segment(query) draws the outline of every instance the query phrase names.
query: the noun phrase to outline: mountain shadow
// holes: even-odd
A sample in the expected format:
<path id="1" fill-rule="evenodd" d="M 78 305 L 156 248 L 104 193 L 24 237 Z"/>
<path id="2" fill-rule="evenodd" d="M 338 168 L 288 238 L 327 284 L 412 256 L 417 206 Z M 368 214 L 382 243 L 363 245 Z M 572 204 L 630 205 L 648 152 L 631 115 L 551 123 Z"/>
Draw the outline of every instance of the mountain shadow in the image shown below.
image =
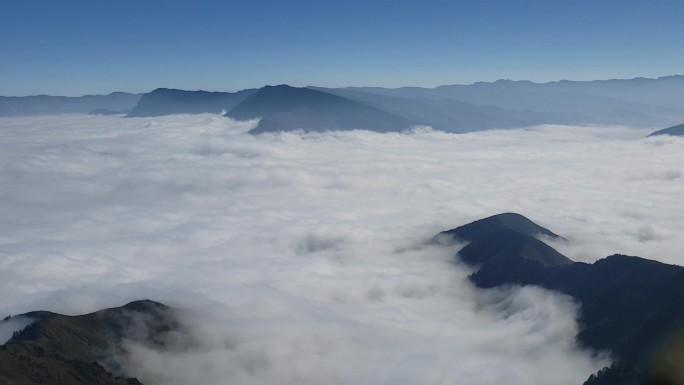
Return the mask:
<path id="1" fill-rule="evenodd" d="M 590 264 L 572 261 L 536 237 L 559 238 L 555 234 L 520 215 L 507 213 L 493 216 L 438 234 L 439 239 L 445 238 L 467 243 L 459 253 L 460 259 L 478 268 L 469 278 L 479 287 L 488 288 L 504 285 L 535 285 L 573 297 L 580 304 L 578 341 L 582 346 L 612 352 L 621 364 L 646 379 L 643 383 L 684 384 L 684 370 L 679 366 L 671 364 L 673 357 L 684 357 L 684 268 L 633 256 L 613 255 Z M 604 371 L 603 377 L 625 372 L 618 368 Z M 591 382 L 597 384 L 610 382 Z"/>
<path id="2" fill-rule="evenodd" d="M 235 93 L 223 92 L 193 91 L 188 91 L 175 89 L 159 88 L 149 93 L 143 95 L 135 107 L 128 113 L 127 117 L 144 117 L 161 116 L 175 114 L 190 114 L 213 113 L 218 114 L 229 110 L 255 91 L 252 89 L 243 90 Z"/>
<path id="3" fill-rule="evenodd" d="M 147 300 L 130 303 L 122 307 L 107 309 L 80 316 L 68 316 L 42 311 L 26 313 L 21 317 L 33 319 L 33 323 L 22 330 L 15 332 L 12 338 L 0 347 L 0 383 L 6 385 L 45 385 L 58 384 L 81 385 L 142 385 L 137 379 L 122 376 L 118 357 L 125 356 L 126 352 L 122 345 L 123 340 L 134 341 L 162 348 L 166 335 L 180 327 L 172 309 L 162 304 Z"/>
<path id="4" fill-rule="evenodd" d="M 343 97 L 307 88 L 297 88 L 284 85 L 277 86 L 266 86 L 251 95 L 225 115 L 237 120 L 245 120 L 261 118 L 259 124 L 249 132 L 255 134 L 267 132 L 302 130 L 307 132 L 318 131 L 331 131 L 359 129 L 380 132 L 400 132 L 410 128 L 414 123 L 408 120 L 387 112 Z"/>

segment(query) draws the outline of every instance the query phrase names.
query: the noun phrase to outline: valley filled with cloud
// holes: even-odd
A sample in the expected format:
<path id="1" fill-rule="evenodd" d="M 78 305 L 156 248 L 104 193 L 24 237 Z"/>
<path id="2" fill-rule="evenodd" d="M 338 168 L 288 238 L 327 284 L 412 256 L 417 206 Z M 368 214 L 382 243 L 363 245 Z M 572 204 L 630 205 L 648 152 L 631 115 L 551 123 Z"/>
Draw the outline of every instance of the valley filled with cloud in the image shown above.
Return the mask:
<path id="1" fill-rule="evenodd" d="M 478 290 L 466 279 L 471 270 L 454 258 L 460 245 L 442 246 L 425 244 L 437 233 L 500 212 L 519 212 L 568 240 L 548 242 L 573 260 L 591 262 L 618 252 L 675 264 L 684 264 L 684 239 L 678 236 L 684 209 L 679 201 L 684 188 L 684 139 L 669 137 L 644 138 L 651 130 L 617 127 L 544 126 L 453 135 L 420 127 L 406 134 L 366 132 L 246 134 L 257 122 L 236 122 L 215 114 L 123 119 L 116 116 L 69 116 L 0 118 L 0 279 L 4 316 L 39 309 L 77 315 L 145 297 L 184 309 L 189 330 L 165 351 L 132 344 L 126 370 L 146 384 L 225 383 L 248 384 L 419 384 L 464 383 L 487 384 L 577 384 L 611 361 L 606 354 L 580 349 L 575 343 L 577 306 L 570 298 L 534 287 Z"/>

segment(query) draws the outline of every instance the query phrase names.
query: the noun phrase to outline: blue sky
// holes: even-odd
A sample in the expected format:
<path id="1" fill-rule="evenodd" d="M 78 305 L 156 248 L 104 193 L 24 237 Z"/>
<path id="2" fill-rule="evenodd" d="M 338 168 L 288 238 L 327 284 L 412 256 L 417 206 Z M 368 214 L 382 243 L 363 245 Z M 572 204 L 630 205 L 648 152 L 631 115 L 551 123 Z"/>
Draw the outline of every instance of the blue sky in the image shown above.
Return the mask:
<path id="1" fill-rule="evenodd" d="M 497 80 L 501 78 L 546 81 L 563 79 L 580 80 L 661 76 L 684 73 L 684 1 L 579 0 L 499 1 L 364 1 L 284 0 L 280 1 L 70 0 L 4 0 L 0 5 L 0 95 L 24 95 L 35 94 L 74 95 L 108 93 L 114 91 L 145 92 L 158 87 L 231 91 L 268 84 L 335 86 L 365 85 L 394 87 L 407 85 L 424 86 Z"/>

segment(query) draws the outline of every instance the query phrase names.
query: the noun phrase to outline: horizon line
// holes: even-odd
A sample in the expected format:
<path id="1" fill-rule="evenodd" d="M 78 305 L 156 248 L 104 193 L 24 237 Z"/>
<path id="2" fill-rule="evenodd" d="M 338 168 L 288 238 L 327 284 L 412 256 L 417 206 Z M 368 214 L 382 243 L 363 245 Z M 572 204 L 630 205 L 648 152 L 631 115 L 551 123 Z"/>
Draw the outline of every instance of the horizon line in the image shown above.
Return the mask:
<path id="1" fill-rule="evenodd" d="M 385 89 L 392 90 L 412 88 L 417 89 L 436 89 L 441 87 L 456 86 L 470 86 L 480 84 L 493 84 L 501 82 L 521 82 L 541 85 L 566 82 L 576 82 L 580 83 L 620 81 L 641 80 L 655 81 L 668 78 L 684 77 L 684 74 L 673 74 L 654 77 L 649 77 L 639 76 L 631 78 L 616 78 L 581 80 L 572 80 L 564 79 L 538 82 L 525 79 L 514 79 L 502 78 L 492 81 L 475 81 L 471 83 L 453 83 L 437 85 L 433 87 L 408 85 L 396 87 L 350 85 L 339 87 L 327 87 L 312 85 L 308 85 L 299 87 L 295 86 L 290 86 L 297 88 L 320 88 L 327 89 L 366 88 Z M 0 97 L 9 98 L 40 97 L 58 97 L 75 98 L 86 97 L 109 96 L 115 94 L 143 95 L 159 89 L 178 90 L 196 92 L 216 92 L 233 93 L 249 89 L 260 89 L 264 87 L 278 85 L 290 85 L 286 83 L 279 83 L 277 84 L 265 84 L 261 86 L 238 89 L 232 91 L 220 90 L 175 88 L 162 86 L 146 92 L 133 92 L 117 90 L 106 93 L 89 93 L 81 95 L 32 94 L 26 95 L 0 95 Z"/>

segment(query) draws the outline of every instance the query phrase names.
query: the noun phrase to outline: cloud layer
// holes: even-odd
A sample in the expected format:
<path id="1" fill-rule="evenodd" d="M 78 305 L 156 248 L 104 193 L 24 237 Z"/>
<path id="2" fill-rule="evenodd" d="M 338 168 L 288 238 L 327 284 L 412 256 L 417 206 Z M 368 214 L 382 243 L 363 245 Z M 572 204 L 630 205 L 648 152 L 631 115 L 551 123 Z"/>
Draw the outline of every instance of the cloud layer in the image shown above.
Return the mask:
<path id="1" fill-rule="evenodd" d="M 530 129 L 453 135 L 425 130 L 408 135 L 343 132 L 324 134 L 291 133 L 255 136 L 245 134 L 255 123 L 238 123 L 213 115 L 138 119 L 73 116 L 0 119 L 0 291 L 3 295 L 2 313 L 14 314 L 39 308 L 75 314 L 123 304 L 127 300 L 149 298 L 190 309 L 191 341 L 174 351 L 156 352 L 137 345 L 128 369 L 149 383 L 376 383 L 578 384 L 605 362 L 575 348 L 575 306 L 566 298 L 532 288 L 483 291 L 473 289 L 466 279 L 469 270 L 453 261 L 454 248 L 423 247 L 424 241 L 436 233 L 491 214 L 516 211 L 571 240 L 555 246 L 575 260 L 591 261 L 618 252 L 682 264 L 684 240 L 676 238 L 684 213 L 678 199 L 684 189 L 684 141 L 668 137 L 641 139 L 647 132 L 618 127 L 538 127 Z"/>

